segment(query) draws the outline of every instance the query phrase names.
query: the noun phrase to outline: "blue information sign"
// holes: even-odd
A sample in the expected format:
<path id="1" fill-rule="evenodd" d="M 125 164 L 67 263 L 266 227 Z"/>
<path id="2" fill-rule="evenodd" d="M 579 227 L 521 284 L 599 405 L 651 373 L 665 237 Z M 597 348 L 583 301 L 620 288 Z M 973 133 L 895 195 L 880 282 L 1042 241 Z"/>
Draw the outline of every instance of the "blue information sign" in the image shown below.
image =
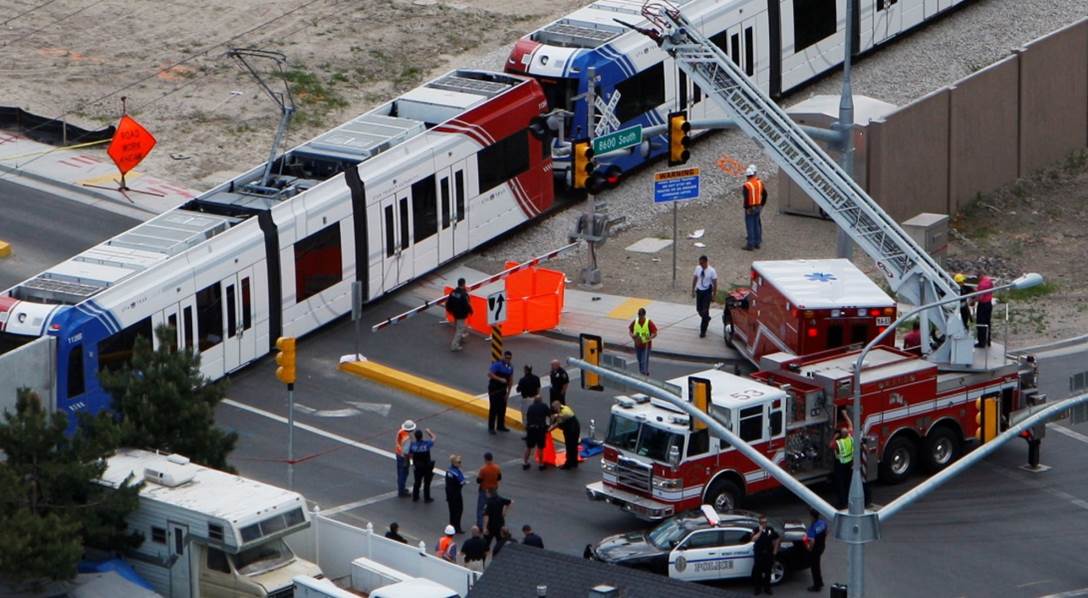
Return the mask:
<path id="1" fill-rule="evenodd" d="M 654 203 L 666 203 L 694 199 L 699 197 L 700 188 L 699 167 L 689 168 L 655 173 L 654 190 Z"/>

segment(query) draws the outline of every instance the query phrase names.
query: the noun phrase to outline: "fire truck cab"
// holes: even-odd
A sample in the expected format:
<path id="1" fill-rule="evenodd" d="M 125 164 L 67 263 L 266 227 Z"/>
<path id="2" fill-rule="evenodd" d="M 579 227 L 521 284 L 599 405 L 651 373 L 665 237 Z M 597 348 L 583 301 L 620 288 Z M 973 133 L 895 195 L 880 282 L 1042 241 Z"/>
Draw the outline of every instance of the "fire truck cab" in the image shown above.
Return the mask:
<path id="1" fill-rule="evenodd" d="M 723 317 L 726 343 L 757 365 L 763 356 L 779 352 L 795 355 L 809 355 L 844 346 L 867 343 L 896 319 L 896 303 L 876 284 L 847 259 L 798 259 L 753 262 L 749 287 L 732 291 L 727 297 Z"/>

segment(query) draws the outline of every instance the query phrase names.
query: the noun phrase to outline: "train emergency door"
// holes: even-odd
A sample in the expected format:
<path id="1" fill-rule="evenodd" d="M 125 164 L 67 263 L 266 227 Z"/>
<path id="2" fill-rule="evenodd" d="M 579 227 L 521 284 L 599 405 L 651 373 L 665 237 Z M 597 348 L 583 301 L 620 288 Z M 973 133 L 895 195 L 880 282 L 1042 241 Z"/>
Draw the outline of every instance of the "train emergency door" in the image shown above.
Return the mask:
<path id="1" fill-rule="evenodd" d="M 900 31 L 902 24 L 902 7 L 899 0 L 873 0 L 875 10 L 873 24 L 873 40 L 874 44 L 878 44 L 890 39 L 897 35 Z"/>
<path id="2" fill-rule="evenodd" d="M 724 41 L 725 46 L 723 49 L 730 59 L 750 78 L 755 77 L 756 69 L 756 18 L 750 18 L 727 29 Z"/>
<path id="3" fill-rule="evenodd" d="M 386 292 L 411 280 L 413 267 L 410 230 L 410 220 L 409 199 L 406 192 L 402 191 L 380 201 L 383 242 L 383 288 Z"/>
<path id="4" fill-rule="evenodd" d="M 220 281 L 223 293 L 224 351 L 224 372 L 230 372 L 254 359 L 256 355 L 256 336 L 252 331 L 253 313 L 253 267 L 248 267 Z"/>

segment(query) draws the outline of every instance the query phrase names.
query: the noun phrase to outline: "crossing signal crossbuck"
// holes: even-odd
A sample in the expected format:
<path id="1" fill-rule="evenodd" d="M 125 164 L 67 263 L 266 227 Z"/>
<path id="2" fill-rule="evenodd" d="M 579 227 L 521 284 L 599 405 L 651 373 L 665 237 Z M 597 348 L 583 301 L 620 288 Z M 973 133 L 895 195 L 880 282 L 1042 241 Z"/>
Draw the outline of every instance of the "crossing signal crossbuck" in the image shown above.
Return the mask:
<path id="1" fill-rule="evenodd" d="M 279 337 L 275 344 L 278 353 L 275 356 L 275 361 L 278 366 L 275 373 L 277 379 L 282 382 L 289 385 L 293 385 L 296 380 L 296 339 L 293 337 Z"/>
<path id="2" fill-rule="evenodd" d="M 684 164 L 690 159 L 690 153 L 688 149 L 690 142 L 689 133 L 691 129 L 691 125 L 685 112 L 671 112 L 668 117 L 668 129 L 669 153 L 668 166 L 675 166 Z"/>

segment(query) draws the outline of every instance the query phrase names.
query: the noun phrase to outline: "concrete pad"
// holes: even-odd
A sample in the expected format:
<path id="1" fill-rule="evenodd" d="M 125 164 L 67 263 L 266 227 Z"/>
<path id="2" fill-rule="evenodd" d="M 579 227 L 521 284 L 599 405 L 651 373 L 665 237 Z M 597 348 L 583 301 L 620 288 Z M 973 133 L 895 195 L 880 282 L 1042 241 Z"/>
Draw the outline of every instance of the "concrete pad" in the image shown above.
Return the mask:
<path id="1" fill-rule="evenodd" d="M 606 317 L 628 321 L 634 319 L 639 309 L 651 304 L 652 300 L 639 298 L 629 298 L 609 312 Z"/>
<path id="2" fill-rule="evenodd" d="M 626 251 L 645 253 L 655 253 L 671 245 L 673 241 L 670 239 L 651 238 L 644 238 L 625 248 Z"/>

